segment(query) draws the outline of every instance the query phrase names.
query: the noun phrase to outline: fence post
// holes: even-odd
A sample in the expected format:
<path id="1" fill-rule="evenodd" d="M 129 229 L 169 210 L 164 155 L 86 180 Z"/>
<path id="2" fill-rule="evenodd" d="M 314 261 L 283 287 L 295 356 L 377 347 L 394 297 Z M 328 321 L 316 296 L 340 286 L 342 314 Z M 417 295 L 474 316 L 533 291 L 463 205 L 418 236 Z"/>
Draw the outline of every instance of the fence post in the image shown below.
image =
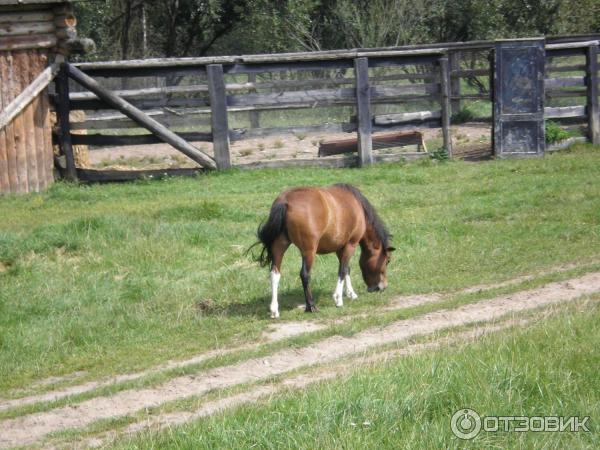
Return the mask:
<path id="1" fill-rule="evenodd" d="M 372 146 L 372 122 L 370 106 L 370 90 L 368 68 L 368 58 L 364 57 L 354 58 L 356 93 L 357 114 L 358 122 L 358 146 L 359 166 L 364 166 L 373 164 Z"/>
<path id="2" fill-rule="evenodd" d="M 211 111 L 212 137 L 215 161 L 218 169 L 226 169 L 231 167 L 230 156 L 226 92 L 223 74 L 223 68 L 221 64 L 211 64 L 206 66 L 208 81 Z"/>
<path id="3" fill-rule="evenodd" d="M 450 128 L 450 116 L 451 112 L 450 101 L 449 69 L 448 58 L 445 56 L 439 59 L 440 75 L 441 101 L 442 128 L 443 138 L 443 145 L 449 157 L 452 157 L 452 146 Z"/>
<path id="4" fill-rule="evenodd" d="M 256 128 L 260 128 L 260 112 L 256 110 L 250 110 L 249 113 L 250 128 L 254 129 Z M 248 83 L 256 83 L 257 78 L 255 73 L 248 73 Z M 257 93 L 256 89 L 250 89 L 249 92 L 252 93 Z"/>
<path id="5" fill-rule="evenodd" d="M 587 48 L 586 59 L 586 74 L 587 96 L 588 135 L 590 140 L 593 144 L 600 144 L 600 109 L 598 101 L 598 84 L 599 80 L 598 73 L 598 62 L 597 62 L 599 50 L 597 43 L 596 45 L 591 45 Z"/>
<path id="6" fill-rule="evenodd" d="M 451 73 L 460 70 L 460 63 L 461 53 L 458 51 L 452 51 L 448 53 L 450 69 L 448 72 L 449 81 L 451 98 L 451 114 L 457 114 L 461 109 L 461 101 L 459 97 L 461 92 L 460 78 L 455 76 L 453 78 Z"/>
<path id="7" fill-rule="evenodd" d="M 70 111 L 68 63 L 61 63 L 60 70 L 55 80 L 57 96 L 57 100 L 56 111 L 60 129 L 60 132 L 58 137 L 60 149 L 65 156 L 66 162 L 66 173 L 67 179 L 73 181 L 77 180 L 77 174 L 74 157 L 71 139 L 70 121 L 69 117 Z"/>

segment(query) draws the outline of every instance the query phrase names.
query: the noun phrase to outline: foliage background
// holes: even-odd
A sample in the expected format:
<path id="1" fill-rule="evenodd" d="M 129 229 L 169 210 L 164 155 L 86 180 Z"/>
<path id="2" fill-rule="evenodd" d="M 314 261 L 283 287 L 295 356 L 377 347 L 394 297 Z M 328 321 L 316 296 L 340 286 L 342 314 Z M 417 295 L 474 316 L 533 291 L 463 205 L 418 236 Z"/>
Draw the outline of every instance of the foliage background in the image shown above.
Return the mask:
<path id="1" fill-rule="evenodd" d="M 394 46 L 408 44 L 502 38 L 557 34 L 576 34 L 600 32 L 600 2 L 595 0 L 291 0 L 89 0 L 76 3 L 79 34 L 94 39 L 98 47 L 97 53 L 85 57 L 98 60 L 155 57 L 172 57 L 258 53 L 362 47 Z"/>

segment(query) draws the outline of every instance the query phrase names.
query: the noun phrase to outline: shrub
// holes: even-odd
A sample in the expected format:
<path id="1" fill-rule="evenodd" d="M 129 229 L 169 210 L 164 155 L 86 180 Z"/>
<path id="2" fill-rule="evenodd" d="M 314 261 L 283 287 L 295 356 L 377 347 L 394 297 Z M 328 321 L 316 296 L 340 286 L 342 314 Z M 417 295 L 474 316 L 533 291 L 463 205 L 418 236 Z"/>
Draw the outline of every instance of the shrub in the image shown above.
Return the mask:
<path id="1" fill-rule="evenodd" d="M 553 143 L 558 142 L 567 138 L 570 136 L 569 132 L 560 127 L 559 123 L 552 121 L 546 121 L 545 126 L 545 141 L 550 144 Z"/>

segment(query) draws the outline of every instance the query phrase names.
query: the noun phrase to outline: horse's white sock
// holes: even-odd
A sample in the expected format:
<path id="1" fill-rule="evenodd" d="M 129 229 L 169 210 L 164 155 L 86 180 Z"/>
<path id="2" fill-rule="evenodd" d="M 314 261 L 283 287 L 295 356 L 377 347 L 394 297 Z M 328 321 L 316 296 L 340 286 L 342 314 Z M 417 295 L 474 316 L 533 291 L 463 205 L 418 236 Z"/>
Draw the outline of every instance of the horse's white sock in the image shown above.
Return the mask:
<path id="1" fill-rule="evenodd" d="M 334 301 L 337 307 L 342 307 L 343 305 L 343 289 L 344 281 L 342 278 L 338 278 L 337 284 L 333 296 Z"/>
<path id="2" fill-rule="evenodd" d="M 346 296 L 351 299 L 354 300 L 358 298 L 358 297 L 354 290 L 353 289 L 351 281 L 350 276 L 348 273 L 345 277 L 346 289 Z"/>
<path id="3" fill-rule="evenodd" d="M 278 286 L 281 275 L 279 272 L 271 271 L 271 278 L 272 298 L 270 308 L 271 314 L 271 318 L 279 318 L 278 299 Z"/>

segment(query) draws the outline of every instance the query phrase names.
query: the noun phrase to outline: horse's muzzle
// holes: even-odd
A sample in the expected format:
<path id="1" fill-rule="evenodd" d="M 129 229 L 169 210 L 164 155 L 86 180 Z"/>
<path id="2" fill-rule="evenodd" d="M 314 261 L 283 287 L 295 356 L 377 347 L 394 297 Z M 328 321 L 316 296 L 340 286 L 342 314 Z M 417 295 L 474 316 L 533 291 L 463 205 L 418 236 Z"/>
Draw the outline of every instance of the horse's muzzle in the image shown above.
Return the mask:
<path id="1" fill-rule="evenodd" d="M 372 286 L 367 288 L 367 290 L 369 293 L 376 292 L 381 292 L 385 290 L 387 286 L 387 283 L 380 282 L 378 285 Z"/>

